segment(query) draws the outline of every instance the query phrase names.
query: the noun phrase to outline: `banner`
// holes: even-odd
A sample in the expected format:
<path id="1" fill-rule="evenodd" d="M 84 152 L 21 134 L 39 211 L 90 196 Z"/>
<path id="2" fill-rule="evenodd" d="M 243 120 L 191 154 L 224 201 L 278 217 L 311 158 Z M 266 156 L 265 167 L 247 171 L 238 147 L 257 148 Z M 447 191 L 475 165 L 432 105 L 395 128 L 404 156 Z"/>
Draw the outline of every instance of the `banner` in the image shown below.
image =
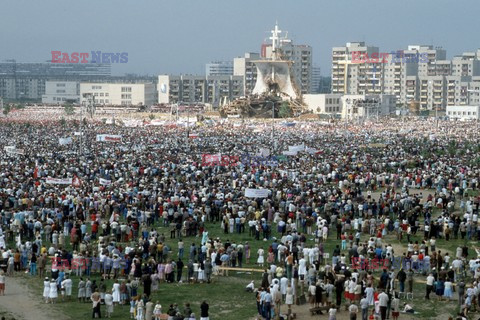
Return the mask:
<path id="1" fill-rule="evenodd" d="M 122 140 L 122 136 L 120 135 L 115 135 L 101 134 L 97 134 L 96 139 L 97 142 L 121 142 Z"/>
<path id="2" fill-rule="evenodd" d="M 305 146 L 306 145 L 303 144 L 299 145 L 289 146 L 289 151 L 293 152 L 297 151 L 296 152 L 304 151 L 305 150 Z"/>
<path id="3" fill-rule="evenodd" d="M 25 150 L 23 149 L 18 149 L 14 146 L 5 146 L 4 149 L 7 154 L 11 156 L 14 155 L 25 155 Z"/>
<path id="4" fill-rule="evenodd" d="M 190 133 L 189 136 L 190 139 L 194 139 L 199 137 L 198 133 Z"/>
<path id="5" fill-rule="evenodd" d="M 70 137 L 66 137 L 68 138 L 59 138 L 59 144 L 62 145 L 67 145 L 72 143 L 72 138 Z"/>
<path id="6" fill-rule="evenodd" d="M 202 165 L 205 166 L 211 166 L 220 165 L 221 161 L 221 154 L 202 154 Z"/>
<path id="7" fill-rule="evenodd" d="M 110 180 L 105 179 L 101 178 L 100 177 L 99 182 L 102 186 L 103 185 L 107 185 L 107 186 L 112 184 L 112 181 Z"/>
<path id="8" fill-rule="evenodd" d="M 268 197 L 270 191 L 267 189 L 260 189 L 246 188 L 245 191 L 245 197 L 254 198 L 264 198 Z"/>
<path id="9" fill-rule="evenodd" d="M 72 184 L 72 178 L 61 179 L 53 178 L 46 178 L 46 183 L 51 184 L 69 185 Z"/>
<path id="10" fill-rule="evenodd" d="M 240 161 L 240 157 L 238 156 L 233 156 L 217 154 L 202 154 L 202 166 L 237 166 L 239 161 Z"/>
<path id="11" fill-rule="evenodd" d="M 282 154 L 286 156 L 296 156 L 298 152 L 296 151 L 292 151 L 288 150 L 290 151 L 283 151 Z"/>
<path id="12" fill-rule="evenodd" d="M 259 153 L 258 151 L 257 156 L 265 157 L 269 157 L 270 155 L 270 149 L 266 148 L 259 148 Z"/>
<path id="13" fill-rule="evenodd" d="M 82 132 L 76 132 L 78 131 L 74 132 L 74 136 L 83 136 Z"/>

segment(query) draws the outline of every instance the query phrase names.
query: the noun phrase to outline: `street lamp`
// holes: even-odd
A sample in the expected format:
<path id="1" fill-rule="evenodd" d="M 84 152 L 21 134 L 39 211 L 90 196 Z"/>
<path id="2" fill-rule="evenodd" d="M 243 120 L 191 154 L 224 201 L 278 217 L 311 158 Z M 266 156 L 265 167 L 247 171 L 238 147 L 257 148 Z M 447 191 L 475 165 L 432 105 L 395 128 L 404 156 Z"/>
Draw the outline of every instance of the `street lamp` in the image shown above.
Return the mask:
<path id="1" fill-rule="evenodd" d="M 274 127 L 275 121 L 274 123 L 275 112 L 274 108 L 275 104 L 273 101 L 269 100 L 268 99 L 267 103 L 271 103 L 272 107 L 272 129 L 271 133 L 272 147 L 272 152 L 275 146 L 274 135 Z"/>

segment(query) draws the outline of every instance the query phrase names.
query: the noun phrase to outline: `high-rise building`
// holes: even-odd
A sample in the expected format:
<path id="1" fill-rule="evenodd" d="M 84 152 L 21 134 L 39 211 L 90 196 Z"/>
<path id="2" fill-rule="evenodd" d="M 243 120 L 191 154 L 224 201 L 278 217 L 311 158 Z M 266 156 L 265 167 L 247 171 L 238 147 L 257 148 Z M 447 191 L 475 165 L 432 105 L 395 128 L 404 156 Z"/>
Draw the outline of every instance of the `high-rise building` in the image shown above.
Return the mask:
<path id="1" fill-rule="evenodd" d="M 243 77 L 239 76 L 226 76 L 228 75 L 210 76 L 180 75 L 181 76 L 163 75 L 158 76 L 158 103 L 168 104 L 173 103 L 207 103 L 216 108 L 226 102 L 231 101 L 244 95 Z"/>
<path id="2" fill-rule="evenodd" d="M 311 93 L 315 94 L 316 93 L 321 93 L 321 88 L 322 82 L 321 71 L 320 67 L 316 66 L 313 66 L 312 69 L 312 74 L 311 89 Z"/>
<path id="3" fill-rule="evenodd" d="M 243 80 L 244 90 L 243 90 L 245 95 L 251 94 L 255 86 L 257 77 L 257 69 L 253 61 L 260 59 L 260 53 L 245 53 L 243 57 L 234 58 L 234 65 L 233 76 L 241 76 Z"/>
<path id="4" fill-rule="evenodd" d="M 366 54 L 371 57 L 373 53 L 378 53 L 378 47 L 370 46 L 366 46 L 364 42 L 352 42 L 343 47 L 334 47 L 332 50 L 332 93 L 351 94 L 368 94 L 381 93 L 383 84 L 383 72 L 381 62 L 371 63 L 362 63 L 352 58 L 352 53 L 358 56 Z"/>
<path id="5" fill-rule="evenodd" d="M 332 52 L 332 93 L 359 94 L 376 94 L 381 93 L 395 96 L 400 104 L 406 105 L 413 101 L 418 102 L 421 110 L 444 110 L 447 105 L 470 105 L 477 95 L 471 93 L 474 78 L 480 75 L 480 61 L 479 56 L 480 50 L 465 53 L 450 60 L 446 60 L 446 50 L 428 45 L 409 45 L 406 50 L 401 50 L 383 53 L 378 53 L 378 47 L 366 46 L 364 42 L 349 43 L 344 47 L 333 47 Z M 371 57 L 380 58 L 376 60 Z"/>
<path id="6" fill-rule="evenodd" d="M 206 64 L 206 76 L 224 76 L 224 75 L 228 76 L 233 75 L 233 61 L 217 61 Z"/>

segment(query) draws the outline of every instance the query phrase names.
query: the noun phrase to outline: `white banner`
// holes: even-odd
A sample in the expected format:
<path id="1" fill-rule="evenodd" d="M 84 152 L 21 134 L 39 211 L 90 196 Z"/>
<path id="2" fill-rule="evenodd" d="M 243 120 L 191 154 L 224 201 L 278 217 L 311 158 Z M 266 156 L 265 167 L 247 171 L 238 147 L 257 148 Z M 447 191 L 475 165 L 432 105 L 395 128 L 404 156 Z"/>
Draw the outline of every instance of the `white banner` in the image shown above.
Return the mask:
<path id="1" fill-rule="evenodd" d="M 189 138 L 194 139 L 199 137 L 198 133 L 189 133 Z"/>
<path id="2" fill-rule="evenodd" d="M 258 154 L 257 152 L 257 156 L 264 157 L 269 157 L 270 155 L 270 149 L 266 148 L 260 148 Z"/>
<path id="3" fill-rule="evenodd" d="M 51 178 L 46 178 L 46 183 L 51 184 L 69 185 L 72 184 L 72 178 L 63 179 Z"/>
<path id="4" fill-rule="evenodd" d="M 294 151 L 298 152 L 306 150 L 305 149 L 305 145 L 303 144 L 301 145 L 289 146 L 289 151 L 294 152 Z"/>
<path id="5" fill-rule="evenodd" d="M 283 151 L 282 154 L 288 156 L 296 156 L 298 152 L 296 151 Z"/>
<path id="6" fill-rule="evenodd" d="M 105 179 L 101 178 L 100 177 L 99 182 L 101 185 L 111 185 L 112 181 L 110 180 Z"/>
<path id="7" fill-rule="evenodd" d="M 122 136 L 120 135 L 115 135 L 101 134 L 97 134 L 96 139 L 97 142 L 121 142 L 122 140 Z"/>
<path id="8" fill-rule="evenodd" d="M 72 138 L 70 137 L 66 137 L 68 138 L 59 138 L 59 144 L 62 145 L 67 145 L 72 143 Z"/>
<path id="9" fill-rule="evenodd" d="M 25 150 L 23 149 L 18 149 L 14 146 L 5 146 L 4 148 L 5 152 L 9 155 L 25 155 Z"/>
<path id="10" fill-rule="evenodd" d="M 74 132 L 74 136 L 83 136 L 82 132 Z"/>
<path id="11" fill-rule="evenodd" d="M 260 189 L 246 188 L 245 191 L 245 197 L 254 198 L 264 198 L 268 197 L 269 193 L 270 193 L 269 189 Z"/>

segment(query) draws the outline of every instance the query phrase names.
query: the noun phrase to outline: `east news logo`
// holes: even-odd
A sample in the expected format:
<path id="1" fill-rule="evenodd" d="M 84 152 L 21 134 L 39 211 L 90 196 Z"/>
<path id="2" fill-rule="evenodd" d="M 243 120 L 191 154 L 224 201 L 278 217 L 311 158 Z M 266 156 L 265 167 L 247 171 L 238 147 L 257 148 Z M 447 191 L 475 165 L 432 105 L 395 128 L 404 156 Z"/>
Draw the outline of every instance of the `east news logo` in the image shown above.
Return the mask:
<path id="1" fill-rule="evenodd" d="M 90 58 L 90 54 L 87 52 L 74 52 L 70 54 L 66 52 L 56 51 L 51 51 L 52 57 L 51 62 L 54 63 L 128 63 L 128 52 L 116 53 L 103 53 L 100 51 L 91 51 L 91 60 L 87 60 Z"/>

